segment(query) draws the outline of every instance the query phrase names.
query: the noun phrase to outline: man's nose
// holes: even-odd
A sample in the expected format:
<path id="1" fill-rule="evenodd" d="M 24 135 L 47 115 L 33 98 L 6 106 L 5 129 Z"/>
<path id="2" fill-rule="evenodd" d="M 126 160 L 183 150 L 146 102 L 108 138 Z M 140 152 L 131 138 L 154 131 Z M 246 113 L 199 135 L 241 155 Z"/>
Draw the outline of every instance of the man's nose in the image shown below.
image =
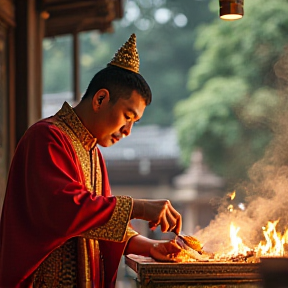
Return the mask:
<path id="1" fill-rule="evenodd" d="M 123 126 L 121 133 L 125 135 L 126 137 L 130 135 L 132 130 L 133 124 L 133 122 L 127 122 L 125 126 Z"/>

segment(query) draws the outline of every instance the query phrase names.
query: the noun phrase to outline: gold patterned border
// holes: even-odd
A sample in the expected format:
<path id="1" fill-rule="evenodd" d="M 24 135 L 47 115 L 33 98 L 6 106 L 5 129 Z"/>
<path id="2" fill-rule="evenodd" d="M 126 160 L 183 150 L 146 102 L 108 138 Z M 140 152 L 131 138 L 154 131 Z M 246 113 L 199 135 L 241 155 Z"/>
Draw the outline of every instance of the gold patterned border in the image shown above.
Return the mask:
<path id="1" fill-rule="evenodd" d="M 124 242 L 127 238 L 127 226 L 129 225 L 129 221 L 131 216 L 132 208 L 133 205 L 132 198 L 128 196 L 116 196 L 117 200 L 115 208 L 111 217 L 109 221 L 105 224 L 99 227 L 90 230 L 82 234 L 83 237 L 96 239 L 101 240 L 106 240 L 118 242 Z"/>
<path id="2" fill-rule="evenodd" d="M 127 228 L 124 241 L 127 241 L 132 237 L 140 234 L 134 230 L 130 227 L 128 225 L 128 228 Z"/>
<path id="3" fill-rule="evenodd" d="M 93 188 L 91 184 L 90 169 L 90 164 L 89 151 L 87 151 L 83 148 L 82 144 L 79 139 L 77 139 L 75 135 L 71 129 L 63 122 L 59 121 L 54 123 L 55 127 L 56 126 L 69 136 L 71 140 L 73 146 L 77 155 L 80 160 L 80 164 L 84 175 L 85 181 L 85 185 L 89 191 L 93 191 Z"/>

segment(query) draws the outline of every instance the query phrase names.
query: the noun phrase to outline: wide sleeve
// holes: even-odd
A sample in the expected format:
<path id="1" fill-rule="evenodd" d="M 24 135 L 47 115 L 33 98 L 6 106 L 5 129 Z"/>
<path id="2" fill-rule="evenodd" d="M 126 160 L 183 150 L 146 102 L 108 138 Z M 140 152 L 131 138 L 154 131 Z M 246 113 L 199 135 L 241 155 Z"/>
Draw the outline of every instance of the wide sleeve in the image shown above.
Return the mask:
<path id="1" fill-rule="evenodd" d="M 34 224 L 36 229 L 45 229 L 48 233 L 59 237 L 71 237 L 76 236 L 90 229 L 99 227 L 109 222 L 111 223 L 117 221 L 128 224 L 132 208 L 132 199 L 129 197 L 108 197 L 91 195 L 90 191 L 87 190 L 79 161 L 71 144 L 68 140 L 65 134 L 61 133 L 54 125 L 49 126 L 43 126 L 47 129 L 38 129 L 37 134 L 30 130 L 31 135 L 25 145 L 23 154 L 27 155 L 24 163 L 26 174 L 23 183 L 25 185 L 26 199 L 29 210 L 30 223 Z"/>
<path id="2" fill-rule="evenodd" d="M 1 249 L 0 263 L 2 282 L 6 281 L 5 275 L 13 270 L 14 282 L 16 283 L 32 273 L 35 269 L 51 251 L 60 246 L 70 238 L 80 235 L 86 231 L 103 226 L 113 219 L 118 220 L 117 215 L 122 215 L 121 223 L 125 223 L 122 233 L 124 238 L 126 233 L 125 227 L 128 225 L 133 203 L 131 197 L 95 196 L 86 190 L 80 163 L 68 138 L 55 126 L 42 121 L 31 127 L 22 138 L 16 150 L 10 170 L 1 220 Z M 126 213 L 122 214 L 121 208 L 125 205 Z"/>

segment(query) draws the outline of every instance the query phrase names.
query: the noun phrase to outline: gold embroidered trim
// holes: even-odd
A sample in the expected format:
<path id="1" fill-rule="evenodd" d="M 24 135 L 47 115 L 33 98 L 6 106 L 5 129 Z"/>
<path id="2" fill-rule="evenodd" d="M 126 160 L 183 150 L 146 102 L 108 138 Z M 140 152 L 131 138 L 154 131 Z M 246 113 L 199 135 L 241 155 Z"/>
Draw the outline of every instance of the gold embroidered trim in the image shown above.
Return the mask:
<path id="1" fill-rule="evenodd" d="M 90 161 L 89 152 L 84 149 L 80 141 L 76 138 L 74 133 L 70 130 L 68 126 L 66 126 L 64 122 L 59 121 L 54 123 L 57 127 L 67 134 L 70 138 L 73 146 L 79 159 L 79 161 L 81 165 L 85 180 L 85 184 L 88 190 L 92 192 L 91 178 L 90 167 Z"/>
<path id="2" fill-rule="evenodd" d="M 98 150 L 95 150 L 96 164 L 96 169 L 94 169 L 96 175 L 94 175 L 95 183 L 96 181 L 96 186 L 94 190 L 95 190 L 97 195 L 102 195 L 102 173 L 99 158 L 97 151 Z M 94 162 L 95 164 L 95 161 Z"/>
<path id="3" fill-rule="evenodd" d="M 66 102 L 65 101 L 62 107 L 56 114 L 57 118 L 58 117 L 66 123 L 75 134 L 77 138 L 78 138 L 85 149 L 87 151 L 91 150 L 96 144 L 97 143 L 97 139 L 93 137 L 93 136 L 87 129 L 83 124 L 76 114 L 71 106 Z"/>
<path id="4" fill-rule="evenodd" d="M 77 237 L 78 239 L 78 269 L 80 269 L 77 280 L 78 284 L 77 288 L 90 288 L 95 287 L 104 288 L 104 268 L 103 257 L 101 254 L 98 240 L 93 239 L 89 239 L 81 237 Z M 96 263 L 96 267 L 98 267 L 95 272 L 98 273 L 95 277 L 95 279 L 92 279 L 91 272 L 91 264 L 92 262 Z"/>
<path id="5" fill-rule="evenodd" d="M 117 202 L 111 218 L 107 223 L 99 227 L 90 230 L 81 235 L 84 237 L 119 242 L 123 242 L 126 238 L 127 226 L 128 226 L 132 210 L 132 198 L 128 196 L 116 196 Z"/>
<path id="6" fill-rule="evenodd" d="M 96 145 L 97 139 L 93 137 L 90 133 L 85 127 L 72 109 L 66 101 L 62 107 L 60 111 L 56 115 L 58 116 L 58 120 L 53 124 L 56 126 L 66 134 L 71 140 L 72 144 L 79 159 L 80 164 L 84 175 L 85 181 L 85 185 L 90 192 L 96 192 L 97 195 L 102 195 L 102 176 L 97 149 Z"/>
<path id="7" fill-rule="evenodd" d="M 140 234 L 134 230 L 130 227 L 128 225 L 128 228 L 127 228 L 124 241 L 127 241 L 132 237 Z"/>
<path id="8" fill-rule="evenodd" d="M 71 288 L 76 287 L 77 259 L 77 255 L 76 251 L 77 247 L 77 238 L 72 238 L 67 241 L 61 246 L 54 250 L 40 265 L 35 272 L 33 276 L 33 288 L 46 288 L 67 287 Z"/>

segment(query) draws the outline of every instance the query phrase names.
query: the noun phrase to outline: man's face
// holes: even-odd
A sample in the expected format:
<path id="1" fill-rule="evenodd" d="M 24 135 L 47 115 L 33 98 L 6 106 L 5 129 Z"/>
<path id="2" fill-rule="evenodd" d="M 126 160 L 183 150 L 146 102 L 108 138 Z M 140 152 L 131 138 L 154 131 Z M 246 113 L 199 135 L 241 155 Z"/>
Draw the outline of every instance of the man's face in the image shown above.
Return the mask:
<path id="1" fill-rule="evenodd" d="M 108 147 L 116 143 L 121 139 L 126 136 L 130 135 L 132 127 L 135 122 L 139 121 L 143 114 L 146 107 L 145 101 L 140 94 L 135 91 L 133 91 L 130 98 L 128 99 L 119 98 L 117 102 L 113 104 L 108 101 L 103 101 L 99 107 L 97 115 L 97 120 L 94 125 L 92 133 L 97 139 L 98 144 L 104 147 Z"/>

